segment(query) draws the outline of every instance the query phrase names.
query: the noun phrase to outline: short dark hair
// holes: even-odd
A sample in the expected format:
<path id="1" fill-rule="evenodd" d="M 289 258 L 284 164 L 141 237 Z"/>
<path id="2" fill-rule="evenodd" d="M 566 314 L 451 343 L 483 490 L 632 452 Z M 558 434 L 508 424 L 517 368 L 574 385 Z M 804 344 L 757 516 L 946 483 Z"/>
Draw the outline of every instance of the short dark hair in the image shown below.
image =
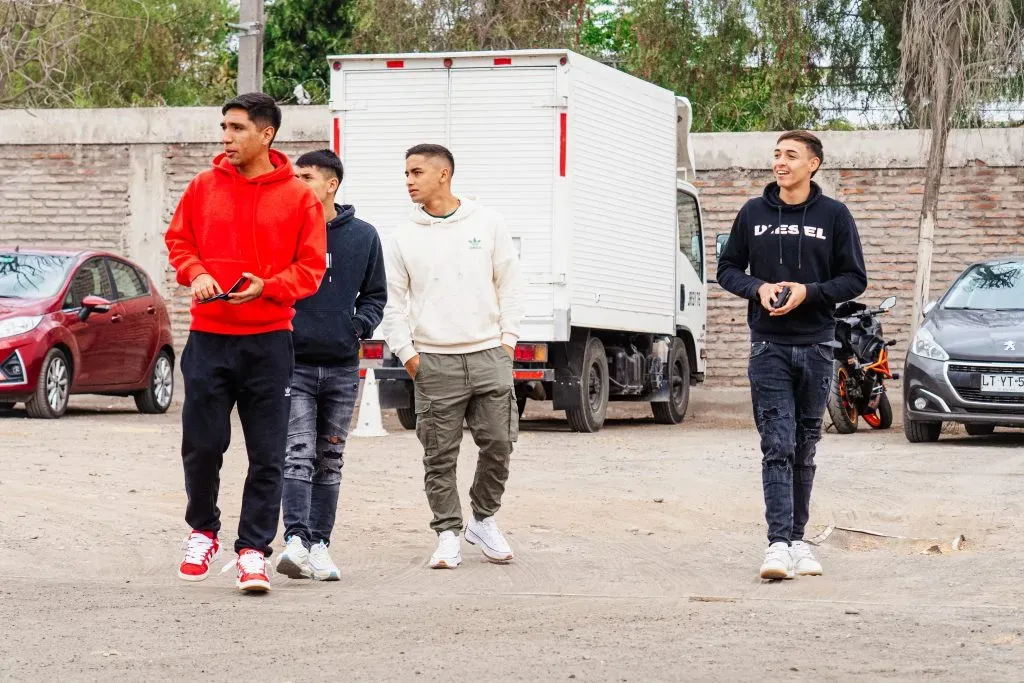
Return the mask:
<path id="1" fill-rule="evenodd" d="M 824 164 L 825 159 L 821 140 L 817 136 L 810 132 L 805 130 L 793 130 L 782 133 L 777 141 L 777 144 L 785 140 L 794 140 L 802 143 L 808 148 L 812 155 L 819 159 L 819 167 Z M 813 177 L 817 170 L 810 175 Z"/>
<path id="2" fill-rule="evenodd" d="M 282 113 L 280 108 L 272 97 L 260 92 L 254 92 L 240 95 L 228 101 L 222 108 L 222 115 L 233 109 L 241 109 L 246 111 L 251 121 L 258 126 L 274 128 L 275 138 L 282 121 Z"/>
<path id="3" fill-rule="evenodd" d="M 406 159 L 414 155 L 445 159 L 453 175 L 455 167 L 455 162 L 452 153 L 445 146 L 434 144 L 418 144 L 408 149 L 406 153 Z"/>
<path id="4" fill-rule="evenodd" d="M 343 164 L 337 155 L 330 149 L 325 148 L 319 150 L 308 152 L 300 156 L 295 162 L 295 166 L 308 168 L 313 167 L 320 169 L 325 172 L 333 173 L 341 184 L 344 174 Z"/>

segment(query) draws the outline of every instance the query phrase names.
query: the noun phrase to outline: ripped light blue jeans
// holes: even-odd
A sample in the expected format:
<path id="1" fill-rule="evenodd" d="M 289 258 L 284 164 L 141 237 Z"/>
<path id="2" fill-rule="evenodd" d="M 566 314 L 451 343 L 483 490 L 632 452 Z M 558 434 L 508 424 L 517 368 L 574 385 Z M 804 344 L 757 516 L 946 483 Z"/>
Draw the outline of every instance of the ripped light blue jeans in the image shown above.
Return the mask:
<path id="1" fill-rule="evenodd" d="M 754 416 L 761 439 L 763 492 L 769 543 L 802 541 L 809 514 L 810 502 L 816 468 L 814 461 L 833 373 L 833 349 L 825 344 L 788 345 L 771 342 L 753 342 L 748 367 Z"/>
<path id="2" fill-rule="evenodd" d="M 291 382 L 291 402 L 285 458 L 282 508 L 286 539 L 293 535 L 300 537 L 306 547 L 324 541 L 329 546 L 336 516 L 345 448 L 359 387 L 359 366 L 324 366 L 296 363 Z"/>

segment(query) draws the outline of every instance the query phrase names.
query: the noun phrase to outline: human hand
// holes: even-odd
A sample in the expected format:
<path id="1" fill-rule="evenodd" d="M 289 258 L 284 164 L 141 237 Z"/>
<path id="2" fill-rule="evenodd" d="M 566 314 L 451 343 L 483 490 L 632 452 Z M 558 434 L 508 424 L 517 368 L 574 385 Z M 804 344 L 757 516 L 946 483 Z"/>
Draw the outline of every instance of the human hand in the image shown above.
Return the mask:
<path id="1" fill-rule="evenodd" d="M 779 287 L 790 287 L 790 295 L 786 304 L 780 308 L 772 309 L 771 316 L 773 317 L 782 316 L 787 314 L 799 306 L 806 300 L 807 294 L 807 290 L 806 285 L 800 283 L 788 282 L 781 282 Z"/>
<path id="2" fill-rule="evenodd" d="M 765 283 L 758 290 L 758 297 L 762 306 L 770 312 L 774 311 L 773 303 L 777 298 L 783 287 L 781 284 Z"/>
<path id="3" fill-rule="evenodd" d="M 404 365 L 407 372 L 414 381 L 418 373 L 420 362 L 420 356 L 417 354 L 408 360 Z"/>
<path id="4" fill-rule="evenodd" d="M 502 343 L 502 348 L 507 352 L 509 356 L 513 361 L 515 358 L 515 351 L 514 347 Z"/>
<path id="5" fill-rule="evenodd" d="M 218 283 L 211 275 L 205 273 L 198 276 L 192 281 L 191 286 L 192 297 L 197 301 L 202 301 L 222 294 L 222 290 Z"/>
<path id="6" fill-rule="evenodd" d="M 264 287 L 264 280 L 250 273 L 243 273 L 243 277 L 249 281 L 249 285 L 241 291 L 234 293 L 228 294 L 229 303 L 234 304 L 243 304 L 256 299 L 262 295 Z"/>

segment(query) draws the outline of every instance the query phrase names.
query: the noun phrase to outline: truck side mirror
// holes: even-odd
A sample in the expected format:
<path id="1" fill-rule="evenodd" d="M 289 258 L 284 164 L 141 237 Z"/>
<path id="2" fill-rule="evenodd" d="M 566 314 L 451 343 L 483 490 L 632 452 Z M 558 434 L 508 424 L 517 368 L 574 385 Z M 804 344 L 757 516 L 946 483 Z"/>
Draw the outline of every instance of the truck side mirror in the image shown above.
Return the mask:
<path id="1" fill-rule="evenodd" d="M 723 251 L 724 251 L 729 235 L 730 234 L 725 233 L 723 234 L 718 234 L 716 237 L 716 259 L 720 258 Z"/>

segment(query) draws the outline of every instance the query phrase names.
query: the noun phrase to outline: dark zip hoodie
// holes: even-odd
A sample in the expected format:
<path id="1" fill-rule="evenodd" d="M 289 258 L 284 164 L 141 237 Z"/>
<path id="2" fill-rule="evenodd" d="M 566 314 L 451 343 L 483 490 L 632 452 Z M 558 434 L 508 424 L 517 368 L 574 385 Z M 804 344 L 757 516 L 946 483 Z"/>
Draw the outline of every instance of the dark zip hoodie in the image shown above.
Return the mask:
<path id="1" fill-rule="evenodd" d="M 297 362 L 310 365 L 358 365 L 359 341 L 368 337 L 380 323 L 386 301 L 386 281 L 381 242 L 374 226 L 355 218 L 355 207 L 335 205 L 337 216 L 327 224 L 327 267 L 318 291 L 313 295 L 296 303 L 293 338 Z"/>
<path id="2" fill-rule="evenodd" d="M 718 263 L 717 280 L 724 289 L 748 300 L 748 322 L 753 342 L 766 341 L 787 344 L 831 343 L 834 338 L 836 304 L 856 298 L 866 290 L 867 280 L 861 243 L 853 217 L 843 204 L 822 194 L 820 187 L 812 181 L 809 198 L 800 205 L 787 205 L 781 201 L 779 185 L 774 181 L 765 188 L 761 197 L 750 199 L 736 217 L 727 243 Z M 783 280 L 807 285 L 807 299 L 787 315 L 774 317 L 761 305 L 757 293 L 762 284 L 783 282 Z"/>

